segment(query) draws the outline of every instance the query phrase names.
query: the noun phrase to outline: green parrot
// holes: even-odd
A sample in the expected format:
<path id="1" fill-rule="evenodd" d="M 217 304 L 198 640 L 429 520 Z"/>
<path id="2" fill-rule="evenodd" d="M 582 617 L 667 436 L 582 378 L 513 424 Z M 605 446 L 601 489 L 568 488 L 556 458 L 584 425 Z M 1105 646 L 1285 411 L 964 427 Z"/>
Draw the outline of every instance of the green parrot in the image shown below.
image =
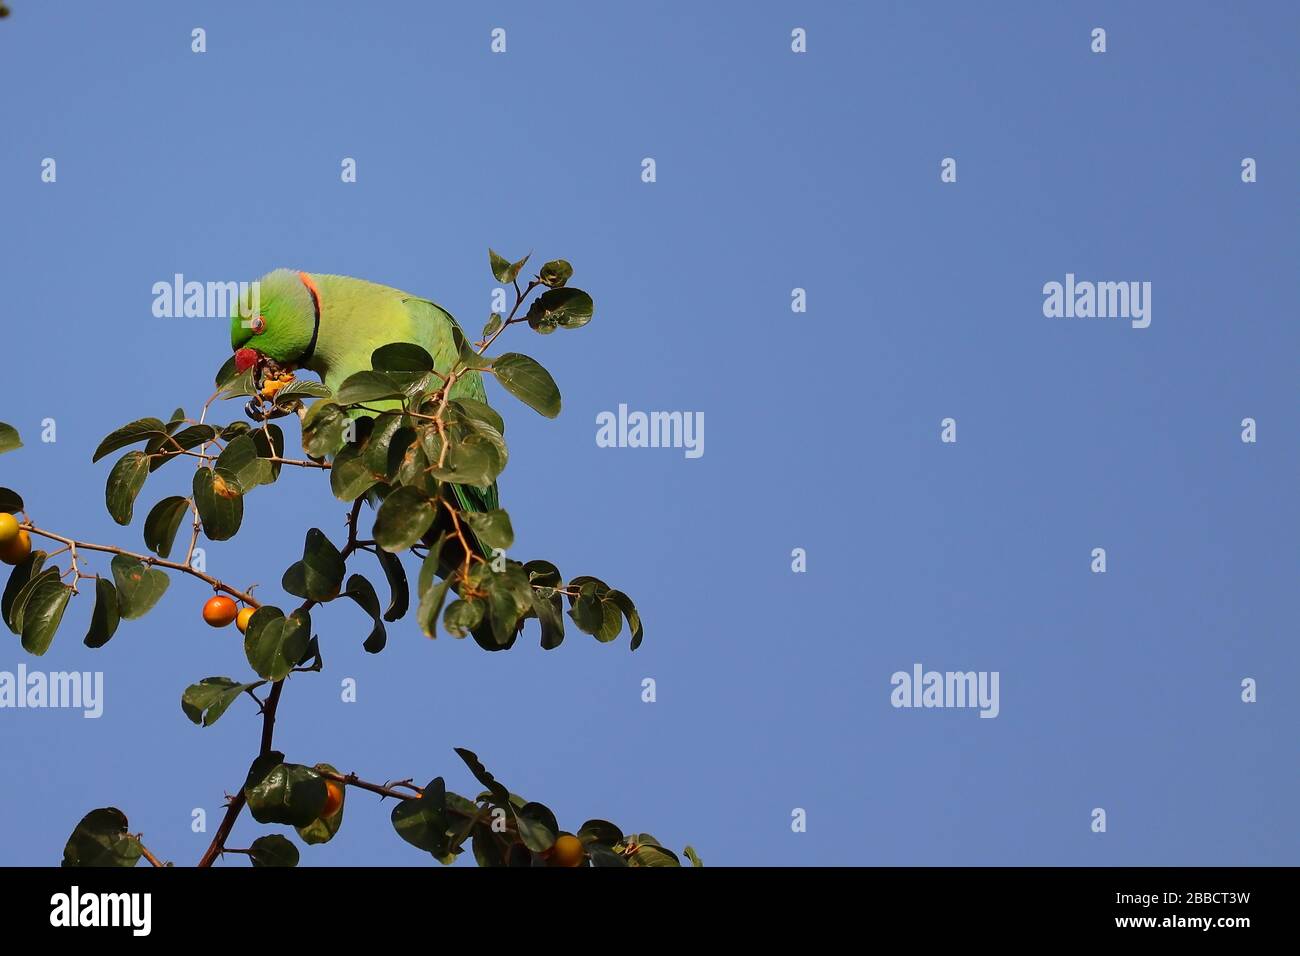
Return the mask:
<path id="1" fill-rule="evenodd" d="M 334 392 L 351 374 L 371 368 L 371 354 L 379 347 L 394 343 L 411 343 L 421 346 L 433 357 L 437 370 L 445 373 L 457 355 L 452 329 L 460 329 L 453 317 L 434 302 L 388 287 L 355 278 L 278 269 L 260 278 L 257 313 L 249 317 L 236 308 L 231 320 L 231 344 L 235 351 L 235 367 L 241 372 L 253 367 L 255 383 L 260 392 L 265 376 L 303 368 L 318 373 L 325 385 Z M 500 507 L 496 483 L 486 489 L 468 485 L 446 485 L 460 510 L 487 511 Z M 488 403 L 480 373 L 471 371 L 457 378 L 449 397 L 466 398 Z M 444 548 L 445 563 L 450 570 L 465 557 L 458 547 Z M 257 399 L 249 403 L 248 414 L 257 420 L 266 417 Z M 470 531 L 469 542 L 482 556 L 490 556 Z M 374 402 L 376 408 L 400 407 L 400 401 Z M 442 530 L 436 522 L 430 534 L 434 537 Z M 445 509 L 439 509 L 439 520 L 446 520 Z"/>

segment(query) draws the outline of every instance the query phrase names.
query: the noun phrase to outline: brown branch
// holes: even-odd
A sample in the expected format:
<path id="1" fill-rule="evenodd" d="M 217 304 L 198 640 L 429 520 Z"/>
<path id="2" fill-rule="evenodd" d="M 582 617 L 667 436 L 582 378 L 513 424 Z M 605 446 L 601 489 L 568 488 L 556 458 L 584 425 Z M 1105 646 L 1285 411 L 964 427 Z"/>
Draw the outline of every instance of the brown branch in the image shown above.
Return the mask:
<path id="1" fill-rule="evenodd" d="M 393 797 L 401 800 L 412 799 L 412 794 L 395 788 L 404 787 L 414 792 L 415 797 L 423 794 L 425 789 L 406 781 L 401 781 L 394 785 L 372 783 L 360 779 L 356 773 L 344 774 L 334 773 L 322 770 L 317 770 L 320 775 L 328 779 L 383 796 Z M 453 809 L 448 807 L 450 813 Z"/>
<path id="2" fill-rule="evenodd" d="M 516 279 L 514 285 L 516 296 L 516 300 L 510 313 L 500 327 L 487 339 L 479 344 L 477 350 L 479 355 L 483 354 L 504 331 L 510 325 L 525 322 L 525 318 L 515 318 L 516 314 L 522 303 L 533 290 L 542 284 L 539 280 L 531 280 L 526 289 L 521 291 Z"/>
<path id="3" fill-rule="evenodd" d="M 277 456 L 257 456 L 262 460 L 283 465 L 291 465 L 301 467 L 317 468 L 327 470 L 333 467 L 327 462 L 320 462 L 289 459 Z M 185 450 L 172 452 L 160 452 L 152 454 L 149 458 L 173 458 L 181 455 L 195 457 L 203 461 L 216 461 L 220 456 Z"/>
<path id="4" fill-rule="evenodd" d="M 143 834 L 138 834 L 134 836 L 142 851 L 142 854 L 153 867 L 161 868 L 165 865 L 141 842 Z"/>
<path id="5" fill-rule="evenodd" d="M 23 529 L 37 535 L 61 542 L 73 550 L 94 551 L 130 557 L 152 566 L 156 566 L 189 574 L 211 585 L 215 590 L 224 592 L 255 608 L 260 607 L 260 603 L 248 593 L 233 588 L 216 578 L 189 565 L 163 559 L 156 556 L 137 553 L 116 546 L 96 544 L 77 540 L 35 526 L 28 520 L 21 525 Z"/>
<path id="6" fill-rule="evenodd" d="M 231 799 L 224 816 L 211 842 L 196 865 L 201 868 L 209 867 L 225 850 L 225 844 L 247 800 L 242 786 Z M 259 751 L 259 756 L 264 756 L 272 751 L 275 720 L 284 686 L 284 679 L 273 683 L 269 695 L 262 704 L 262 726 Z M 358 498 L 353 504 L 347 520 L 349 530 L 347 543 L 340 553 L 345 562 L 357 547 L 357 522 L 363 499 Z M 316 605 L 316 601 L 305 600 L 298 610 L 305 611 Z"/>

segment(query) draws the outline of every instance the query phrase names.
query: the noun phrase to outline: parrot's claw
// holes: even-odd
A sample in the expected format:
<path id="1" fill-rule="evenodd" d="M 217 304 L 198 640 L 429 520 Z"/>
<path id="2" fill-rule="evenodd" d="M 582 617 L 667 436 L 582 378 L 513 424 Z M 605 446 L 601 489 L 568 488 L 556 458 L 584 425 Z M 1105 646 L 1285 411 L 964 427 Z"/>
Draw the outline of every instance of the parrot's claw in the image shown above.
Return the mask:
<path id="1" fill-rule="evenodd" d="M 273 406 L 269 411 L 264 408 L 262 403 L 256 399 L 252 399 L 245 405 L 245 414 L 254 421 L 261 422 L 286 416 L 291 413 L 291 410 Z"/>

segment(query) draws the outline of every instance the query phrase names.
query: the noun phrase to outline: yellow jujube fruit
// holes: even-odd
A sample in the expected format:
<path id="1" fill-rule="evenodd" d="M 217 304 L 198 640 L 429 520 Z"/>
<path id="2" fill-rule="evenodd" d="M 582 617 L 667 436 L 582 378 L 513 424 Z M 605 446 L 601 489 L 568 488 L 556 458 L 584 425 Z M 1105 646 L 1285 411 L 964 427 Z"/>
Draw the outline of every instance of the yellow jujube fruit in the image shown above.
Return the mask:
<path id="1" fill-rule="evenodd" d="M 573 867 L 579 866 L 584 862 L 585 852 L 581 842 L 576 836 L 565 834 L 557 838 L 548 855 L 548 861 L 552 866 Z"/>
<path id="2" fill-rule="evenodd" d="M 16 535 L 0 546 L 0 561 L 10 565 L 17 565 L 24 561 L 31 553 L 31 541 L 29 533 L 25 530 L 19 529 Z"/>

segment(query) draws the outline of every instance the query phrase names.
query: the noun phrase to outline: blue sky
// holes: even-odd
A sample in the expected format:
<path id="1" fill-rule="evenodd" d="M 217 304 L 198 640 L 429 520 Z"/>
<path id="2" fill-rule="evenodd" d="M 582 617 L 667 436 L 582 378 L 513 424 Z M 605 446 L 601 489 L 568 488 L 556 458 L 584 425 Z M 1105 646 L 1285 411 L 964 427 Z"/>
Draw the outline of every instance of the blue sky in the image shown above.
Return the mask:
<path id="1" fill-rule="evenodd" d="M 570 259 L 598 309 L 588 328 L 543 338 L 512 328 L 500 344 L 542 360 L 565 394 L 561 418 L 547 422 L 496 390 L 513 454 L 501 488 L 516 530 L 516 553 L 605 578 L 639 602 L 648 635 L 637 653 L 572 632 L 559 651 L 541 652 L 532 634 L 504 655 L 397 624 L 383 655 L 364 654 L 365 618 L 351 605 L 316 612 L 327 668 L 287 686 L 275 740 L 292 760 L 476 791 L 451 748 L 470 747 L 513 790 L 549 804 L 568 829 L 598 815 L 719 864 L 1295 864 L 1300 843 L 1294 595 L 1297 568 L 1296 404 L 1300 15 L 1292 4 L 641 4 L 13 3 L 0 32 L 0 269 L 5 292 L 0 418 L 21 428 L 28 447 L 0 459 L 0 483 L 20 490 L 40 526 L 139 549 L 147 504 L 188 488 L 189 470 L 173 463 L 150 480 L 130 529 L 112 524 L 101 497 L 110 462 L 88 463 L 97 440 L 124 421 L 201 405 L 229 345 L 222 321 L 153 318 L 151 285 L 172 277 L 246 281 L 279 266 L 355 275 L 433 297 L 475 331 L 491 306 L 486 250 Z M 96 652 L 80 645 L 90 601 L 75 600 L 53 649 L 39 661 L 6 644 L 0 669 L 103 670 L 106 713 L 0 710 L 0 864 L 57 864 L 68 832 L 89 808 L 116 804 L 164 859 L 194 863 L 255 751 L 259 724 L 248 700 L 204 730 L 180 714 L 180 691 L 204 676 L 249 674 L 237 634 L 201 624 L 202 583 L 176 578 L 161 606 Z M 343 509 L 317 475 L 287 469 L 278 486 L 250 495 L 240 536 L 208 547 L 208 569 L 283 605 L 277 582 L 313 525 L 341 539 Z M 1001 714 L 891 708 L 889 676 L 920 661 L 927 669 L 999 672 Z M 1042 286 L 1065 278 L 1152 282 L 1152 324 L 1044 318 Z M 354 794 L 335 841 L 303 852 L 304 865 L 428 863 L 391 830 L 388 805 Z M 618 408 L 704 412 L 706 452 L 596 447 L 596 415 Z M 230 845 L 265 832 L 244 815 Z M 209 834 L 190 832 L 194 807 L 207 809 Z M 958 182 L 940 183 L 942 158 L 958 160 Z M 792 28 L 807 29 L 808 53 L 790 52 Z M 357 680 L 358 702 L 339 702 L 342 678 Z M 1107 53 L 1089 51 L 1092 28 L 1107 29 Z M 342 158 L 357 159 L 358 182 L 340 182 Z M 944 417 L 957 419 L 958 442 L 938 440 Z M 807 549 L 807 573 L 791 573 L 791 549 Z M 1089 572 L 1094 547 L 1107 549 L 1107 573 Z M 1258 442 L 1240 441 L 1242 418 L 1257 419 Z M 207 30 L 207 53 L 190 52 L 192 28 Z M 489 52 L 494 27 L 507 30 L 507 53 Z M 1240 701 L 1244 677 L 1258 681 L 1258 703 Z M 1258 182 L 1241 182 L 1242 158 L 1257 160 Z M 641 702 L 642 678 L 657 680 L 658 702 Z M 807 313 L 790 311 L 793 288 L 807 289 Z M 1094 807 L 1107 810 L 1107 833 L 1090 832 Z M 39 442 L 43 418 L 57 421 L 57 442 Z M 656 159 L 657 183 L 641 182 L 642 158 Z M 57 183 L 40 180 L 44 157 L 57 160 Z M 791 832 L 792 809 L 807 811 L 807 833 Z"/>

